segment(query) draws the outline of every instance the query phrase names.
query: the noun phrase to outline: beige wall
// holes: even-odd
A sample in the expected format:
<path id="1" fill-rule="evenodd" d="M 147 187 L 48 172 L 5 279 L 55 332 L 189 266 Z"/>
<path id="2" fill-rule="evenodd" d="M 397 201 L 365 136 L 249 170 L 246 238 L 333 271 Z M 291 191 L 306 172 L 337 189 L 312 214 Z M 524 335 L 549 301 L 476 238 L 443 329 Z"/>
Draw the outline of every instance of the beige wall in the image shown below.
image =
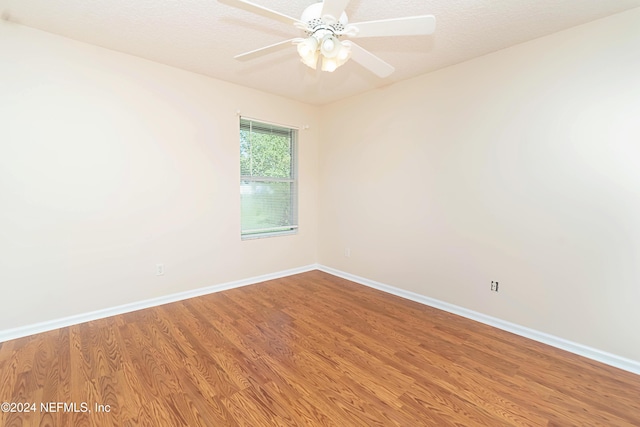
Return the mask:
<path id="1" fill-rule="evenodd" d="M 640 309 L 640 72 L 640 9 L 636 9 L 407 81 L 327 106 L 322 112 L 319 263 L 625 357 L 640 361 Z M 501 283 L 499 294 L 489 292 L 491 279 Z M 351 248 L 351 257 L 345 257 L 344 247 Z"/>
<path id="2" fill-rule="evenodd" d="M 312 264 L 317 260 L 317 188 L 318 112 L 317 108 L 30 29 L 0 21 L 0 254 L 0 331 L 127 303 Z M 240 241 L 238 109 L 246 116 L 294 126 L 310 125 L 310 130 L 300 131 L 300 234 L 293 236 L 247 241 Z M 165 263 L 165 276 L 155 277 L 155 263 Z"/>
<path id="3" fill-rule="evenodd" d="M 0 21 L 0 211 L 0 331 L 6 329 L 311 264 L 316 262 L 636 360 L 640 360 L 637 326 L 640 322 L 640 167 L 640 55 L 640 10 L 634 10 L 321 108 L 317 108 Z M 237 109 L 247 116 L 295 126 L 311 125 L 300 134 L 300 233 L 295 236 L 241 242 L 239 233 Z M 155 263 L 165 263 L 166 275 L 155 277 Z M 502 283 L 498 294 L 488 292 L 491 279 Z"/>

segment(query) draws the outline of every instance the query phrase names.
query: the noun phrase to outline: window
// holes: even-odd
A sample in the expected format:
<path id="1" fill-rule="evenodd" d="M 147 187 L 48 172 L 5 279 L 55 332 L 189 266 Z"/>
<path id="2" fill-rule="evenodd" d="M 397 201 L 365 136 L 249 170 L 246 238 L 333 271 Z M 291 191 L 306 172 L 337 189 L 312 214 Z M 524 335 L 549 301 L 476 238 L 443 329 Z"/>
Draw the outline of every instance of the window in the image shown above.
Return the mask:
<path id="1" fill-rule="evenodd" d="M 298 227 L 297 216 L 297 162 L 296 158 L 297 130 L 241 118 L 240 122 L 241 210 L 241 237 L 245 239 L 295 233 Z"/>

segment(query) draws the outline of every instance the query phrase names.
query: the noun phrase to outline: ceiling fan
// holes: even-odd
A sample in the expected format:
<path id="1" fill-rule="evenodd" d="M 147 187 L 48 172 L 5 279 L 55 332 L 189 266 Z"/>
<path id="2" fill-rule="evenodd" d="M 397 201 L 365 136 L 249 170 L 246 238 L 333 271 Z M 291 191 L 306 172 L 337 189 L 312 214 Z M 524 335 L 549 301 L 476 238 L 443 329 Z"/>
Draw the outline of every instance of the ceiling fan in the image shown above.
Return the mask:
<path id="1" fill-rule="evenodd" d="M 286 49 L 293 44 L 297 46 L 297 50 L 303 63 L 315 70 L 320 60 L 322 70 L 332 72 L 351 58 L 381 78 L 387 77 L 394 71 L 394 67 L 350 40 L 339 40 L 343 38 L 357 38 L 391 36 L 430 35 L 435 31 L 435 17 L 431 15 L 424 15 L 400 18 L 379 20 L 356 23 L 349 23 L 345 10 L 350 0 L 324 0 L 309 6 L 303 11 L 300 20 L 245 0 L 217 0 L 221 3 L 292 25 L 304 32 L 306 36 L 283 41 L 235 56 L 234 58 L 242 61 L 254 59 L 267 54 Z"/>

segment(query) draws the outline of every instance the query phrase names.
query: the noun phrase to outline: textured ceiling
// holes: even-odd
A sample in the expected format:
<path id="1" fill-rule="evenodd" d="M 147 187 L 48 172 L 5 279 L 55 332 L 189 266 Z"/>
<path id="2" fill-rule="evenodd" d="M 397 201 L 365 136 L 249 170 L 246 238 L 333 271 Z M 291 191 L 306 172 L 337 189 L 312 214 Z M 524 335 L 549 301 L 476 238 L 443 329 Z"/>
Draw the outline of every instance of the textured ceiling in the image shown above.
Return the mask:
<path id="1" fill-rule="evenodd" d="M 209 0 L 0 0 L 0 13 L 4 19 L 74 39 L 312 104 L 323 104 L 454 64 L 491 52 L 639 6 L 640 0 L 399 0 L 351 0 L 346 11 L 351 22 L 428 14 L 434 14 L 437 20 L 436 33 L 430 36 L 358 39 L 358 43 L 396 67 L 396 72 L 386 79 L 378 78 L 351 60 L 333 73 L 316 72 L 300 63 L 294 48 L 249 62 L 239 62 L 233 59 L 234 55 L 301 35 L 300 31 L 283 23 L 271 20 Z M 252 0 L 253 2 L 297 18 L 313 0 Z"/>

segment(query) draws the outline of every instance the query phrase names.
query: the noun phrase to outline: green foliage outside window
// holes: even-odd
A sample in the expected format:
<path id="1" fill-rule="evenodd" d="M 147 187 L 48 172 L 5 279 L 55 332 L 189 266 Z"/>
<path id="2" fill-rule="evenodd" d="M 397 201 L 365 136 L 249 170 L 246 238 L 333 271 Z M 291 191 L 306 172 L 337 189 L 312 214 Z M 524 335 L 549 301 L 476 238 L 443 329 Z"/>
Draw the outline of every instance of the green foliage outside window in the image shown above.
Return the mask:
<path id="1" fill-rule="evenodd" d="M 287 178 L 291 178 L 291 138 L 286 136 L 254 132 L 246 130 L 240 130 L 240 148 L 241 176 L 247 176 L 260 177 Z"/>

